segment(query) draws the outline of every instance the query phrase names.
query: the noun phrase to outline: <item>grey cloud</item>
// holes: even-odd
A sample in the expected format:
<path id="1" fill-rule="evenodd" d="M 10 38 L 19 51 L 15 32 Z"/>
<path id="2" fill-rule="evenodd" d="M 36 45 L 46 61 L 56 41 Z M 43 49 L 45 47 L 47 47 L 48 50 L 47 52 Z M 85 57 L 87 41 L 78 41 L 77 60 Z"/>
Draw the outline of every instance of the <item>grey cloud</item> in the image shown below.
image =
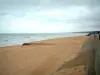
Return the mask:
<path id="1" fill-rule="evenodd" d="M 57 9 L 55 8 L 60 9 L 65 8 L 66 11 L 67 9 L 67 7 L 73 6 L 75 5 L 81 7 L 79 6 L 84 6 L 89 7 L 89 9 L 90 13 L 87 15 L 83 17 L 80 17 L 79 19 L 72 21 L 70 21 L 66 19 L 62 21 L 61 22 L 65 22 L 66 24 L 68 23 L 72 23 L 79 24 L 78 26 L 82 28 L 89 29 L 94 29 L 92 28 L 97 29 L 99 29 L 100 27 L 100 21 L 99 23 L 100 19 L 100 0 L 0 0 L 0 21 L 2 21 L 2 18 L 6 16 L 6 15 L 10 15 L 18 17 L 22 17 L 26 14 L 27 10 L 28 12 L 30 7 L 32 11 L 32 12 L 40 10 L 46 9 L 50 10 L 48 9 Z M 50 17 L 51 18 L 44 20 L 47 21 L 53 21 L 60 22 L 60 21 L 61 20 L 56 20 Z M 41 8 L 38 8 L 39 7 Z"/>
<path id="2" fill-rule="evenodd" d="M 57 5 L 61 6 L 65 5 L 63 6 L 74 5 L 90 5 L 95 6 L 96 4 L 96 6 L 100 4 L 100 0 L 0 0 L 0 6 L 5 7 L 10 6 L 14 5 L 12 6 L 21 5 L 19 6 L 26 5 L 30 5 L 35 6 L 40 5 L 44 5 L 49 6 L 47 5 L 51 6 L 53 5 L 53 6 Z"/>
<path id="3" fill-rule="evenodd" d="M 40 7 L 40 9 L 46 9 L 44 8 L 50 9 L 59 8 L 57 9 L 64 8 L 68 8 L 66 7 L 76 5 L 83 6 L 94 7 L 99 5 L 100 4 L 100 0 L 0 0 L 0 12 L 5 10 L 8 11 L 13 10 L 17 10 L 22 9 L 20 10 L 26 9 L 32 7 L 33 7 L 33 11 L 35 7 L 36 8 Z"/>
<path id="4" fill-rule="evenodd" d="M 8 14 L 9 13 L 1 12 L 0 11 L 0 16 L 4 16 Z"/>
<path id="5" fill-rule="evenodd" d="M 57 0 L 55 1 L 63 4 L 65 5 L 67 4 L 70 5 L 74 5 L 72 4 L 77 5 L 93 5 L 91 6 L 95 5 L 96 5 L 96 6 L 100 4 L 100 0 Z"/>
<path id="6" fill-rule="evenodd" d="M 27 4 L 31 4 L 35 5 L 39 4 L 40 0 L 0 0 L 0 4 L 5 5 L 19 5 L 22 4 L 20 5 Z"/>

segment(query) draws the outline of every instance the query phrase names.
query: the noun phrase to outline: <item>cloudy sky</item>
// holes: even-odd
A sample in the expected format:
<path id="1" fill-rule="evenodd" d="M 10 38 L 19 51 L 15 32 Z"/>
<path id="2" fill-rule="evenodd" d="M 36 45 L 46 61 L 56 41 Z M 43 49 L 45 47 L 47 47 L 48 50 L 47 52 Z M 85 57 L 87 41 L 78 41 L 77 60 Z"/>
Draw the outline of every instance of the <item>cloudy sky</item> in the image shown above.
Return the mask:
<path id="1" fill-rule="evenodd" d="M 50 33 L 65 32 L 82 31 L 86 31 L 99 30 L 100 28 L 100 0 L 0 0 L 0 33 Z"/>

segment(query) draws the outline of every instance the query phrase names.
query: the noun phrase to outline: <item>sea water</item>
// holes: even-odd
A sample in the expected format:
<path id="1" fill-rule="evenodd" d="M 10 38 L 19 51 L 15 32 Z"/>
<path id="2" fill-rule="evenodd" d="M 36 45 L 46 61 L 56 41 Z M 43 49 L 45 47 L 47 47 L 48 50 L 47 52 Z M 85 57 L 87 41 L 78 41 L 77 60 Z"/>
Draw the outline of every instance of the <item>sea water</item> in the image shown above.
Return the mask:
<path id="1" fill-rule="evenodd" d="M 63 37 L 68 37 L 77 36 L 86 35 L 86 33 L 82 34 L 84 33 L 40 33 L 42 34 L 39 33 L 37 34 L 0 34 L 0 47 L 9 46 L 16 45 L 20 45 L 26 42 L 33 42 L 43 40 L 51 39 Z"/>

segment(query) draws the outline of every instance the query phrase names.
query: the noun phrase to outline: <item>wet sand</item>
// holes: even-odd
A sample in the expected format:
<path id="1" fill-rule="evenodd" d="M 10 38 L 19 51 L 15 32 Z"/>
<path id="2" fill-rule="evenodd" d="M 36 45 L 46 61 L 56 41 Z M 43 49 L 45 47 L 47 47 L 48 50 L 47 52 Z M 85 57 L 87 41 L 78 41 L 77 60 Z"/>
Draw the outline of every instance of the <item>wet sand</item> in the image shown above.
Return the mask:
<path id="1" fill-rule="evenodd" d="M 61 71 L 64 71 L 65 68 L 69 74 L 66 75 L 83 75 L 84 60 L 81 59 L 83 59 L 85 54 L 79 56 L 79 52 L 81 47 L 85 41 L 89 37 L 83 36 L 80 36 L 76 37 L 60 38 L 55 39 L 39 41 L 40 42 L 32 43 L 32 41 L 30 45 L 21 46 L 17 46 L 1 47 L 0 50 L 0 75 L 54 75 L 65 75 L 63 74 L 64 73 L 60 74 Z M 68 66 L 63 66 L 66 65 Z M 82 65 L 79 65 L 80 64 Z"/>

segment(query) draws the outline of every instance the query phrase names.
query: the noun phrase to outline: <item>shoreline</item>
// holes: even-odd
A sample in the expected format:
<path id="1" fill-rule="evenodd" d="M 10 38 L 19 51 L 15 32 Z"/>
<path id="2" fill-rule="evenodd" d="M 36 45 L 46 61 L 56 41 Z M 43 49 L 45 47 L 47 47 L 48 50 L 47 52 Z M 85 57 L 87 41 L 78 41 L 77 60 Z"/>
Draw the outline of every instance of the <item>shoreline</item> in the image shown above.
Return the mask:
<path id="1" fill-rule="evenodd" d="M 8 45 L 0 46 L 1 47 L 5 47 L 18 46 L 22 46 L 23 43 L 32 43 L 39 42 L 43 41 L 56 39 L 63 38 L 68 38 L 77 37 L 81 37 L 81 35 L 76 35 L 78 36 L 72 36 L 62 37 L 58 37 L 54 38 L 46 39 L 35 41 L 30 41 L 17 44 L 12 44 L 14 45 L 10 44 L 12 45 Z"/>
<path id="2" fill-rule="evenodd" d="M 24 47 L 20 46 L 11 46 L 3 47 L 1 48 L 0 46 L 0 62 L 1 60 L 0 67 L 1 65 L 0 71 L 0 75 L 9 75 L 7 74 L 12 75 L 49 75 L 55 73 L 63 64 L 76 58 L 77 55 L 80 50 L 81 45 L 84 43 L 87 38 L 86 36 L 78 36 L 74 37 L 68 37 L 58 38 L 46 40 L 39 41 L 35 43 L 30 41 L 31 45 L 23 46 Z"/>

